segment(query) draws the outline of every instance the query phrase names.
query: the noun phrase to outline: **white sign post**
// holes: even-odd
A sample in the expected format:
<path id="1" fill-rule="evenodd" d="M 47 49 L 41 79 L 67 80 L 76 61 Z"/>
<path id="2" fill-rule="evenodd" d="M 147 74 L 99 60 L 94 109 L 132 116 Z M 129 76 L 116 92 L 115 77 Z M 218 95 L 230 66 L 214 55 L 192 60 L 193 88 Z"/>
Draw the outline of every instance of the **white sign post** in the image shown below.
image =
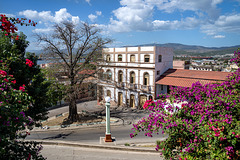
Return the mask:
<path id="1" fill-rule="evenodd" d="M 108 95 L 105 99 L 106 102 L 105 106 L 106 104 L 106 129 L 105 138 L 105 142 L 113 142 L 112 137 L 111 139 L 110 124 L 110 101 L 111 99 Z"/>

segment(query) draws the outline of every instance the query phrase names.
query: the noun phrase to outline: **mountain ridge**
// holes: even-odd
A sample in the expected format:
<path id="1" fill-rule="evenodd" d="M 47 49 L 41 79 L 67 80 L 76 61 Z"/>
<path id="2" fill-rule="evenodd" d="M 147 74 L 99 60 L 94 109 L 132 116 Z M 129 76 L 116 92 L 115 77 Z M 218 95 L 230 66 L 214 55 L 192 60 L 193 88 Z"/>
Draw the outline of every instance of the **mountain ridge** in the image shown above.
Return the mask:
<path id="1" fill-rule="evenodd" d="M 130 47 L 149 46 L 156 46 L 173 48 L 175 56 L 176 55 L 183 55 L 202 56 L 212 56 L 216 55 L 233 54 L 239 47 L 240 49 L 240 45 L 231 46 L 217 47 L 208 47 L 197 45 L 188 45 L 177 43 L 167 43 L 163 44 L 155 43 L 148 43 L 150 44 L 145 44 L 130 46 L 122 46 L 125 47 Z M 39 55 L 44 52 L 41 50 L 28 50 L 28 52 L 32 52 L 36 54 L 37 55 Z"/>

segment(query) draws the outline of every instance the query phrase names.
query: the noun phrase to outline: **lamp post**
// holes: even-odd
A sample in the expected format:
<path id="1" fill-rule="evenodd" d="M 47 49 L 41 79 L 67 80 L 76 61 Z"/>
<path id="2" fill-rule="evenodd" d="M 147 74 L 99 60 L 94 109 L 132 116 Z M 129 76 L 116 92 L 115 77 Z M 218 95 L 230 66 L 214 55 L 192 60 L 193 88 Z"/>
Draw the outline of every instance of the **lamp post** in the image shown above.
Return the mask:
<path id="1" fill-rule="evenodd" d="M 110 124 L 110 101 L 111 99 L 108 95 L 105 99 L 106 102 L 105 106 L 106 104 L 106 129 L 105 138 L 105 142 L 113 142 L 112 137 L 111 139 Z"/>

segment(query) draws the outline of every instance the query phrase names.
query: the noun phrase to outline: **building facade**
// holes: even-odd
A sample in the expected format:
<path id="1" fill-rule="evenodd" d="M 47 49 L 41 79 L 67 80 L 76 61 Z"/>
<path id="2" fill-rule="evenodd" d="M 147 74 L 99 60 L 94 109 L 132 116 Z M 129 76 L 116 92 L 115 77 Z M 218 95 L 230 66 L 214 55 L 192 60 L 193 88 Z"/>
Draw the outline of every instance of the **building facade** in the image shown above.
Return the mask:
<path id="1" fill-rule="evenodd" d="M 98 100 L 101 101 L 107 96 L 110 96 L 113 104 L 120 106 L 126 106 L 141 109 L 141 108 L 147 99 L 156 99 L 156 91 L 157 87 L 155 83 L 166 70 L 173 67 L 173 50 L 169 48 L 153 46 L 143 46 L 141 47 L 133 47 L 111 48 L 107 48 L 103 49 L 103 56 L 104 62 L 98 67 L 101 67 L 101 72 L 98 77 Z"/>

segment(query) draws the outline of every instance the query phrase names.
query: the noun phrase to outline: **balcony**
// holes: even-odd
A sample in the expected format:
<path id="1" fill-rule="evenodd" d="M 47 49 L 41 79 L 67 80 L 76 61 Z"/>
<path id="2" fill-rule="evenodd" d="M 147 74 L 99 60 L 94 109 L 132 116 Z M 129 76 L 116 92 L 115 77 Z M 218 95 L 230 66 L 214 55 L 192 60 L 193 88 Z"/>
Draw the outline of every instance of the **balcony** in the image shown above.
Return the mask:
<path id="1" fill-rule="evenodd" d="M 146 92 L 151 92 L 152 91 L 152 87 L 147 85 L 141 85 L 141 91 Z"/>
<path id="2" fill-rule="evenodd" d="M 129 83 L 128 84 L 128 89 L 135 90 L 137 89 L 137 84 Z"/>
<path id="3" fill-rule="evenodd" d="M 123 82 L 115 82 L 116 87 L 120 88 L 124 88 L 125 87 L 125 83 Z"/>

